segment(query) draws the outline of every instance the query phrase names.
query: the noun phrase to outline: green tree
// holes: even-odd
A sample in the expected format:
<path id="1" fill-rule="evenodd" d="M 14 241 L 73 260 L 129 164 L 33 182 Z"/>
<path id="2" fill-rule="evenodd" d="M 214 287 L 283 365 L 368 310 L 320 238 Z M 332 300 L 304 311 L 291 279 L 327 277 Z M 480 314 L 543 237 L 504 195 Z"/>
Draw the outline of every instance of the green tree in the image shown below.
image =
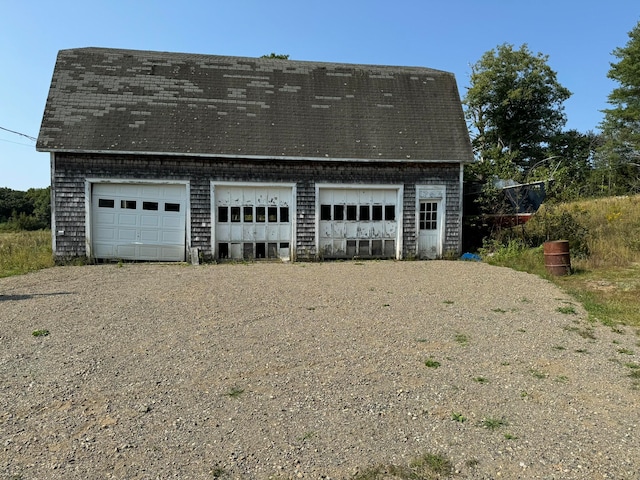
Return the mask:
<path id="1" fill-rule="evenodd" d="M 268 55 L 262 55 L 261 58 L 280 59 L 287 60 L 289 59 L 289 55 L 287 54 L 277 54 L 273 52 Z"/>
<path id="2" fill-rule="evenodd" d="M 547 189 L 548 198 L 563 201 L 570 201 L 586 196 L 594 196 L 598 194 L 598 189 L 593 186 L 592 182 L 593 168 L 596 152 L 602 142 L 602 135 L 591 131 L 584 134 L 574 130 L 569 130 L 555 136 L 549 141 L 548 161 L 542 162 L 539 167 L 531 171 L 528 180 L 554 179 Z"/>
<path id="3" fill-rule="evenodd" d="M 607 76 L 617 82 L 618 86 L 608 95 L 608 102 L 613 108 L 603 110 L 604 118 L 600 126 L 605 140 L 596 160 L 596 167 L 599 171 L 602 190 L 611 195 L 640 192 L 640 22 L 628 33 L 629 39 L 625 47 L 613 49 L 612 55 L 619 60 L 612 64 Z"/>
<path id="4" fill-rule="evenodd" d="M 485 170 L 495 166 L 500 175 L 509 174 L 513 177 L 524 174 L 527 169 L 548 156 L 548 143 L 560 133 L 566 122 L 563 103 L 572 93 L 559 83 L 554 72 L 547 63 L 549 57 L 539 53 L 534 55 L 525 44 L 516 50 L 510 44 L 504 44 L 484 54 L 478 62 L 471 66 L 470 86 L 463 101 L 466 117 L 470 124 L 472 143 L 478 162 L 486 162 Z"/>

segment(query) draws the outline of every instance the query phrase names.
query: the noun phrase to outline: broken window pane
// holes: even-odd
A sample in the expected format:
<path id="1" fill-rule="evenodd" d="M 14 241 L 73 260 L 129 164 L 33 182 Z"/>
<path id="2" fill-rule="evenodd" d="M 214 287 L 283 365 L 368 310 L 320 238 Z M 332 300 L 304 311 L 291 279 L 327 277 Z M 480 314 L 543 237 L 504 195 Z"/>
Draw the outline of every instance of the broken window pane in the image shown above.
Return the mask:
<path id="1" fill-rule="evenodd" d="M 229 258 L 229 244 L 227 243 L 219 243 L 218 246 L 218 258 L 220 259 L 224 259 Z"/>

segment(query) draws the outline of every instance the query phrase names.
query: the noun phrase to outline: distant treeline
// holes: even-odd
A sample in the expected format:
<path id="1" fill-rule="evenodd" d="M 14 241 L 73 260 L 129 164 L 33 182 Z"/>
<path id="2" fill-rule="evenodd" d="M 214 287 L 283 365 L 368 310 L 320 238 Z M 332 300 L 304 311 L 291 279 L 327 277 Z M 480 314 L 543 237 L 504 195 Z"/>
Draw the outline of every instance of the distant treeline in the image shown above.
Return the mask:
<path id="1" fill-rule="evenodd" d="M 0 188 L 0 230 L 10 231 L 47 229 L 50 228 L 51 215 L 50 198 L 50 187 L 45 188 L 32 188 L 26 191 L 13 190 L 9 188 Z"/>

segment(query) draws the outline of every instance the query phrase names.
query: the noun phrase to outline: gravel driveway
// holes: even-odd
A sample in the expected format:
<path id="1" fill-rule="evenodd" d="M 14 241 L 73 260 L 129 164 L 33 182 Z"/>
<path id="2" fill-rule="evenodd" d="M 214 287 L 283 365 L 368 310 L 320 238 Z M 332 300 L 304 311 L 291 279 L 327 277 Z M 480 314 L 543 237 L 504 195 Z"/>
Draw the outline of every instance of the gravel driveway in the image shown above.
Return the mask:
<path id="1" fill-rule="evenodd" d="M 588 322 L 582 307 L 550 283 L 534 276 L 480 263 L 371 261 L 307 264 L 258 263 L 193 266 L 146 264 L 58 267 L 23 276 L 0 279 L 0 477 L 10 479 L 318 478 L 345 479 L 378 464 L 408 465 L 411 460 L 429 452 L 451 461 L 453 478 L 640 479 L 640 389 L 630 374 L 638 371 L 640 349 L 638 332 L 630 328 L 616 329 Z M 34 330 L 48 330 L 50 335 L 34 337 Z"/>

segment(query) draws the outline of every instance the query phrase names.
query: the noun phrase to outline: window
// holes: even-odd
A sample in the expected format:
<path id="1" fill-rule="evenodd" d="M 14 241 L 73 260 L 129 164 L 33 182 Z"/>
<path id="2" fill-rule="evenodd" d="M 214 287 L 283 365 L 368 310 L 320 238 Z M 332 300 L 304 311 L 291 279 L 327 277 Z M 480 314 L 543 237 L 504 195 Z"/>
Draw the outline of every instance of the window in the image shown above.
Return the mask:
<path id="1" fill-rule="evenodd" d="M 98 202 L 98 206 L 101 208 L 114 208 L 115 203 L 113 199 L 99 199 Z"/>
<path id="2" fill-rule="evenodd" d="M 180 204 L 176 203 L 165 203 L 165 212 L 180 212 Z"/>
<path id="3" fill-rule="evenodd" d="M 137 202 L 133 200 L 121 200 L 121 208 L 124 209 L 136 209 Z"/>
<path id="4" fill-rule="evenodd" d="M 433 230 L 437 229 L 437 202 L 421 202 L 420 204 L 419 221 L 421 230 Z"/>
<path id="5" fill-rule="evenodd" d="M 331 205 L 328 205 L 324 204 L 326 205 L 321 205 L 320 212 L 320 220 L 327 221 L 331 220 Z"/>
<path id="6" fill-rule="evenodd" d="M 289 222 L 289 208 L 287 207 L 280 207 L 280 222 L 282 223 Z"/>
<path id="7" fill-rule="evenodd" d="M 277 207 L 268 207 L 268 222 L 277 222 Z"/>
<path id="8" fill-rule="evenodd" d="M 253 222 L 253 207 L 249 206 L 245 206 L 243 210 L 244 210 L 244 216 L 243 214 L 244 220 L 244 222 Z"/>
<path id="9" fill-rule="evenodd" d="M 373 205 L 372 210 L 372 220 L 375 221 L 379 221 L 383 220 L 383 209 L 382 205 Z"/>
<path id="10" fill-rule="evenodd" d="M 231 207 L 231 222 L 240 222 L 240 207 Z"/>
<path id="11" fill-rule="evenodd" d="M 227 206 L 223 207 L 219 206 L 218 209 L 218 216 L 217 221 L 220 222 L 224 223 L 229 221 L 229 211 Z"/>
<path id="12" fill-rule="evenodd" d="M 218 246 L 218 258 L 223 259 L 229 258 L 229 244 L 227 243 L 219 243 Z"/>
<path id="13" fill-rule="evenodd" d="M 359 220 L 362 221 L 369 221 L 370 219 L 370 206 L 368 205 L 360 205 L 360 216 Z"/>
<path id="14" fill-rule="evenodd" d="M 143 210 L 157 211 L 158 209 L 158 202 L 149 202 L 145 201 L 144 203 L 143 201 Z"/>
<path id="15" fill-rule="evenodd" d="M 346 210 L 347 208 L 347 220 L 350 221 L 355 221 L 357 218 L 357 207 L 354 205 L 347 205 Z"/>
<path id="16" fill-rule="evenodd" d="M 262 207 L 256 207 L 256 222 L 263 223 L 266 221 L 266 215 L 265 210 L 266 210 L 264 206 L 260 206 Z"/>
<path id="17" fill-rule="evenodd" d="M 395 205 L 385 205 L 385 220 L 390 221 L 395 221 Z"/>
<path id="18" fill-rule="evenodd" d="M 334 205 L 334 215 L 333 219 L 339 221 L 345 220 L 344 219 L 344 205 Z"/>

